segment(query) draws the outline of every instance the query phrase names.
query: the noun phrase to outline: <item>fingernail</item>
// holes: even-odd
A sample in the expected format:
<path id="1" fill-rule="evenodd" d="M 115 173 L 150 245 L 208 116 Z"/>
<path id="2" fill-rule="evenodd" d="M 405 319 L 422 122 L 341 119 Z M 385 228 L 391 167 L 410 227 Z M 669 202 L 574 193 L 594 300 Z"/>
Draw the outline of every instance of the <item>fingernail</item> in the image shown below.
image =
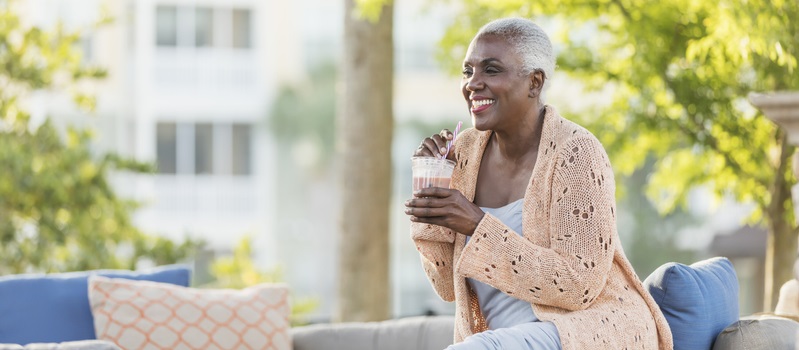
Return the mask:
<path id="1" fill-rule="evenodd" d="M 446 153 L 446 149 L 445 147 L 441 147 L 440 150 L 440 151 L 442 154 Z"/>

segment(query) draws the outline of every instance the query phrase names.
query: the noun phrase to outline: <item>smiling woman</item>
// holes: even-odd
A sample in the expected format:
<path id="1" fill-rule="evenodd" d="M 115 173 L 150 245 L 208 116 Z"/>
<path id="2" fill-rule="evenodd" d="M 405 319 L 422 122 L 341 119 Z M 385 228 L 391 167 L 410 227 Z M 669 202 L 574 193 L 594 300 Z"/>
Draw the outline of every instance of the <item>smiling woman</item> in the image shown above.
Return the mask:
<path id="1" fill-rule="evenodd" d="M 446 157 L 456 163 L 449 188 L 425 188 L 414 192 L 414 197 L 406 202 L 406 212 L 412 222 L 411 235 L 421 255 L 424 269 L 435 290 L 444 300 L 456 302 L 455 344 L 449 349 L 573 349 L 672 348 L 671 332 L 661 311 L 643 287 L 624 253 L 616 230 L 615 187 L 612 169 L 604 148 L 590 132 L 559 115 L 555 108 L 542 102 L 543 93 L 554 71 L 555 61 L 551 43 L 542 29 L 529 20 L 516 18 L 493 21 L 482 28 L 470 44 L 463 63 L 462 90 L 474 127 L 464 131 Z M 424 140 L 413 156 L 417 157 L 445 156 L 441 149 L 453 136 L 447 129 Z"/>

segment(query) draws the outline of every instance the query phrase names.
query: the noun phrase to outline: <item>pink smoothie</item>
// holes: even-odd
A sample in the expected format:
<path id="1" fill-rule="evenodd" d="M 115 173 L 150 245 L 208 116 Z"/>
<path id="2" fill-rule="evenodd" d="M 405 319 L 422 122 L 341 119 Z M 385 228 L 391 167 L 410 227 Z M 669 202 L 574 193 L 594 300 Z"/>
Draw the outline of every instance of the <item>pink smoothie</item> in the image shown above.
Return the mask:
<path id="1" fill-rule="evenodd" d="M 447 177 L 413 177 L 413 192 L 423 188 L 436 187 L 449 188 L 450 184 L 451 178 Z"/>

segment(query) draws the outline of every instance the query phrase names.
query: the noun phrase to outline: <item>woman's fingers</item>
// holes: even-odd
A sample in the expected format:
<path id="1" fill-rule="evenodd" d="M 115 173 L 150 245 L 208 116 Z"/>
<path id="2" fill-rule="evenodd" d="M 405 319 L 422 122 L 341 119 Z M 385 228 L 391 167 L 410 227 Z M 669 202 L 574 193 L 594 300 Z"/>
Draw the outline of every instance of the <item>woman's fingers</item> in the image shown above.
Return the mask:
<path id="1" fill-rule="evenodd" d="M 424 217 L 410 216 L 410 221 L 418 223 L 431 224 L 441 226 L 445 226 L 446 221 L 446 217 Z"/>
<path id="2" fill-rule="evenodd" d="M 408 200 L 404 203 L 406 207 L 419 208 L 441 208 L 446 206 L 447 202 L 436 198 L 429 197 L 425 198 L 416 198 Z"/>
<path id="3" fill-rule="evenodd" d="M 440 135 L 434 135 L 425 139 L 424 142 L 425 146 L 430 150 L 431 154 L 441 157 L 440 156 L 446 153 L 446 140 Z"/>
<path id="4" fill-rule="evenodd" d="M 421 218 L 434 217 L 441 217 L 450 214 L 450 209 L 445 207 L 406 207 L 405 214 L 412 216 Z"/>
<path id="5" fill-rule="evenodd" d="M 413 156 L 416 157 L 433 157 L 434 155 L 425 144 L 425 140 L 420 145 L 414 152 Z"/>
<path id="6" fill-rule="evenodd" d="M 449 130 L 445 129 L 440 132 L 440 133 L 424 139 L 418 148 L 414 151 L 414 156 L 428 156 L 432 157 L 435 156 L 440 157 L 446 153 L 447 145 L 447 141 L 452 140 L 453 136 Z"/>
<path id="7" fill-rule="evenodd" d="M 418 190 L 413 193 L 414 197 L 405 202 L 405 214 L 409 215 L 411 222 L 432 224 L 440 226 L 446 227 L 462 234 L 471 235 L 482 218 L 484 214 L 482 210 L 473 203 L 466 199 L 458 190 L 434 187 Z"/>
<path id="8" fill-rule="evenodd" d="M 422 188 L 413 192 L 413 196 L 417 198 L 434 197 L 438 198 L 442 198 L 451 196 L 454 190 L 448 188 L 438 187 L 425 187 L 427 188 Z"/>

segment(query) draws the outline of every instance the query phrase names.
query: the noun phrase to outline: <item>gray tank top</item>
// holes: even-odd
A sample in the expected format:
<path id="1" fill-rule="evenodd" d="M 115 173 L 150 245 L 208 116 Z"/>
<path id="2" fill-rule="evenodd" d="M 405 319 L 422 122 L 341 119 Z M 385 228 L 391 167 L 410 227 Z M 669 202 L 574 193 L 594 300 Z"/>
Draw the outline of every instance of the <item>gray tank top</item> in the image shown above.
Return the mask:
<path id="1" fill-rule="evenodd" d="M 467 277 L 467 281 L 476 294 L 479 302 L 480 308 L 486 320 L 489 329 L 507 328 L 524 323 L 539 321 L 529 303 L 513 297 L 491 286 Z M 499 208 L 480 208 L 485 212 L 493 215 L 518 234 L 522 235 L 522 226 L 523 198 Z"/>

